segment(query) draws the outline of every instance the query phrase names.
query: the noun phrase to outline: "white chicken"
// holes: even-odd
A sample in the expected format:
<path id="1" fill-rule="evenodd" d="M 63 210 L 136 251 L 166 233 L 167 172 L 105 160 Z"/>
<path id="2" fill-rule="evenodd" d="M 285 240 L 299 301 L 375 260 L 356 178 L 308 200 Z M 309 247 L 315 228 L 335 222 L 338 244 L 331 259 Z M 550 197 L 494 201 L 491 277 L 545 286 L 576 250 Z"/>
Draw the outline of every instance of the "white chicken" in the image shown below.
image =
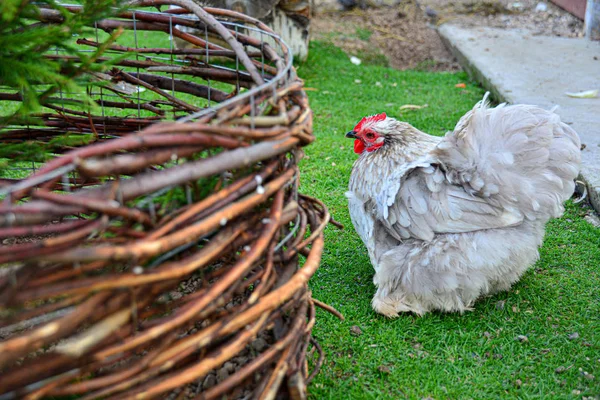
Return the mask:
<path id="1" fill-rule="evenodd" d="M 489 109 L 486 97 L 461 118 L 454 130 L 442 138 L 428 135 L 407 124 L 381 114 L 364 118 L 345 136 L 355 139 L 354 151 L 360 154 L 352 169 L 347 196 L 353 225 L 365 244 L 375 270 L 374 283 L 378 289 L 371 303 L 375 311 L 389 317 L 395 317 L 401 312 L 413 312 L 420 315 L 433 310 L 451 312 L 468 310 L 479 296 L 508 290 L 538 258 L 547 221 L 564 213 L 563 203 L 573 194 L 580 163 L 580 139 L 574 130 L 562 122 L 554 112 L 528 105 L 501 105 Z"/>

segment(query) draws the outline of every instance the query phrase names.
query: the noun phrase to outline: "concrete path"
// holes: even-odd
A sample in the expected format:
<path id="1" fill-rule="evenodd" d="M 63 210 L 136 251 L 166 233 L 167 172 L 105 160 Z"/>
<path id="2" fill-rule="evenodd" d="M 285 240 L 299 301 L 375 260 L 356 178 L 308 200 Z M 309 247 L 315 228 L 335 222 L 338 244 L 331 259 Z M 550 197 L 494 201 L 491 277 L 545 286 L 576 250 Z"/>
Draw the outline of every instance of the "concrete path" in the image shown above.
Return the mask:
<path id="1" fill-rule="evenodd" d="M 469 74 L 491 91 L 497 100 L 517 104 L 522 103 L 535 104 L 548 109 L 556 105 L 560 106 L 558 112 L 564 122 L 571 125 L 578 133 L 585 148 L 582 152 L 582 167 L 581 174 L 588 186 L 588 195 L 596 211 L 600 212 L 600 97 L 588 99 L 570 98 L 563 93 L 595 89 L 600 89 L 600 42 L 591 42 L 584 39 L 573 39 L 554 37 L 533 36 L 529 32 L 520 30 L 504 30 L 489 28 L 463 28 L 449 24 L 443 24 L 438 31 L 446 44 Z"/>

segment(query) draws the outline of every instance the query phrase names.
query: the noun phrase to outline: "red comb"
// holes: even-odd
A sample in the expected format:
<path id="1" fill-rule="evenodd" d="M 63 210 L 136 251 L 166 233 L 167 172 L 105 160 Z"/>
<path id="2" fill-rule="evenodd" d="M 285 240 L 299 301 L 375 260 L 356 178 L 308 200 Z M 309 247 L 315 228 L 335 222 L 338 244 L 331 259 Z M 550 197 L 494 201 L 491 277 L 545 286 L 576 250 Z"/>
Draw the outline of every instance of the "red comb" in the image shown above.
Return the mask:
<path id="1" fill-rule="evenodd" d="M 365 117 L 354 127 L 354 131 L 357 132 L 361 130 L 362 128 L 366 123 L 383 121 L 387 118 L 386 113 L 382 113 L 380 114 L 373 115 L 371 116 Z"/>

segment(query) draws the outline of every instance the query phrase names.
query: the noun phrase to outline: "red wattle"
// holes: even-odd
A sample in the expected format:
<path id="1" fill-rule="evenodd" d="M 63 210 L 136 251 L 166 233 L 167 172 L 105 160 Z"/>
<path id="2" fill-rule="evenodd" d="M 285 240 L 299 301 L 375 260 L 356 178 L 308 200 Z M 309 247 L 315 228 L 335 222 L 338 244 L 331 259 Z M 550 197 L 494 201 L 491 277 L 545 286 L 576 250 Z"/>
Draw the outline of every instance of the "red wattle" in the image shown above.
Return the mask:
<path id="1" fill-rule="evenodd" d="M 380 148 L 384 143 L 383 140 L 382 142 L 374 144 L 368 148 L 367 147 L 367 152 L 372 152 Z"/>
<path id="2" fill-rule="evenodd" d="M 356 154 L 360 154 L 365 150 L 365 146 L 363 142 L 361 140 L 357 139 L 354 142 L 354 151 Z"/>

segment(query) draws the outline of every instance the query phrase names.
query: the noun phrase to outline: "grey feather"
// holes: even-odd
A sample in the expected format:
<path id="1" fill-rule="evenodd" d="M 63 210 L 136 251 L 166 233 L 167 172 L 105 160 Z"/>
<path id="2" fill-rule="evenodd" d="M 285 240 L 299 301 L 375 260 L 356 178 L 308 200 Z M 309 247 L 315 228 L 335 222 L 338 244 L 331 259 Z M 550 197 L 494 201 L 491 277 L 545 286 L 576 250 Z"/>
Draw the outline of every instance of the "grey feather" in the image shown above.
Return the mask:
<path id="1" fill-rule="evenodd" d="M 454 130 L 442 138 L 432 137 L 404 123 L 388 118 L 370 127 L 386 137 L 386 144 L 376 151 L 363 153 L 354 165 L 350 180 L 349 210 L 354 226 L 365 244 L 376 272 L 374 281 L 378 289 L 373 301 L 374 310 L 389 316 L 408 311 L 420 314 L 433 310 L 464 311 L 481 295 L 508 289 L 538 257 L 537 248 L 542 244 L 545 222 L 563 212 L 563 204 L 572 194 L 580 165 L 580 142 L 575 130 L 560 121 L 556 113 L 527 105 L 489 107 L 485 98 L 457 122 Z"/>

